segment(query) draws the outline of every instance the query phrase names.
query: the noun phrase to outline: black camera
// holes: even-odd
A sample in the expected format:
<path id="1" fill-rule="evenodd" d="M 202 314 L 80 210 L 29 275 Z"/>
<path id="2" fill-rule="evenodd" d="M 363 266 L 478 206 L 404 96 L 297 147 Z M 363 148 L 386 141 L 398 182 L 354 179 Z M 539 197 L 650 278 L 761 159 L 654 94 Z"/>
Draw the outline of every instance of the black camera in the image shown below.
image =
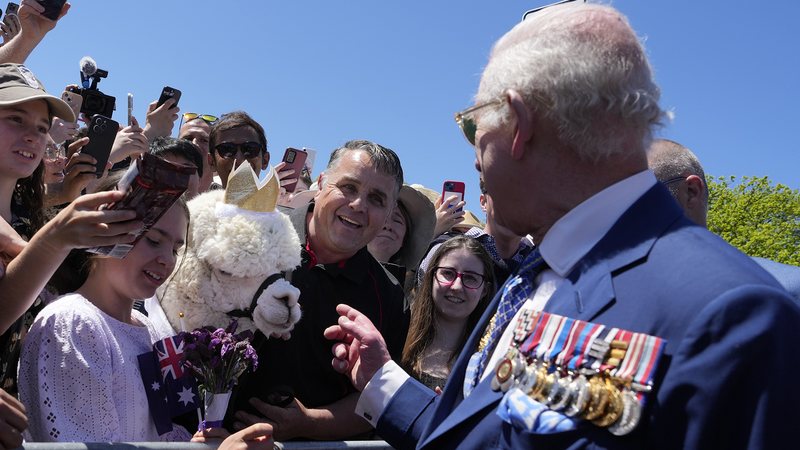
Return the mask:
<path id="1" fill-rule="evenodd" d="M 81 74 L 82 84 L 83 88 L 77 91 L 83 98 L 82 106 L 80 111 L 87 117 L 91 117 L 98 114 L 106 117 L 111 118 L 115 107 L 115 97 L 104 94 L 96 87 L 100 80 L 108 76 L 108 71 L 97 68 L 90 73 L 86 73 L 82 69 Z"/>

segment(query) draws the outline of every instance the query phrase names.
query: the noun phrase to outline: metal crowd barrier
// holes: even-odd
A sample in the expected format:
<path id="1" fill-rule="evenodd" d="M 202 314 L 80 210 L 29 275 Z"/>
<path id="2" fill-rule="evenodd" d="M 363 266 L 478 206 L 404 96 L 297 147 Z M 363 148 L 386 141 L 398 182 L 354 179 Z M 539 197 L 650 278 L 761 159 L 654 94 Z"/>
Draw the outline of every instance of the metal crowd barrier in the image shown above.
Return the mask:
<path id="1" fill-rule="evenodd" d="M 180 450 L 217 450 L 217 445 L 194 443 L 170 442 L 137 442 L 135 443 L 24 443 L 20 450 Z M 370 441 L 295 441 L 275 444 L 275 448 L 289 450 L 312 450 L 335 449 L 360 450 L 387 450 L 393 448 L 384 441 L 378 440 Z"/>

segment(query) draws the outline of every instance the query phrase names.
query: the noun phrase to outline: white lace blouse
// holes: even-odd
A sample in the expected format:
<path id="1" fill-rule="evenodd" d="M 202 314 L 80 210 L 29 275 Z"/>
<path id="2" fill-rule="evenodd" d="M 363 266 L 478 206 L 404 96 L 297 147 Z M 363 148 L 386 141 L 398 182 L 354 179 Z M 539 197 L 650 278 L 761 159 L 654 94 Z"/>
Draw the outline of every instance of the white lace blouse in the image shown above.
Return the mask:
<path id="1" fill-rule="evenodd" d="M 138 326 L 121 322 L 107 315 L 79 294 L 69 294 L 58 299 L 43 309 L 36 318 L 24 341 L 18 373 L 20 399 L 27 409 L 29 424 L 25 437 L 30 441 L 130 442 L 134 441 L 187 440 L 191 437 L 179 426 L 171 433 L 159 436 L 150 415 L 145 390 L 141 379 L 137 356 L 152 350 L 152 343 L 161 338 L 144 315 L 133 310 L 134 319 L 145 326 Z"/>

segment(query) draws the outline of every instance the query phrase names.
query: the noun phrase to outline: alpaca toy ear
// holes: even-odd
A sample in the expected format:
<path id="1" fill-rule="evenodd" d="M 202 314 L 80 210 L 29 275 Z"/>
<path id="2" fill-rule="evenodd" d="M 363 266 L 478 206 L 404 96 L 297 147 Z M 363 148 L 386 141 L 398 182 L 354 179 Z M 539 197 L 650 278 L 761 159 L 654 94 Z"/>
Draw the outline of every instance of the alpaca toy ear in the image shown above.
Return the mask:
<path id="1" fill-rule="evenodd" d="M 245 161 L 230 174 L 225 191 L 224 203 L 238 206 L 240 208 L 256 212 L 271 212 L 275 210 L 280 190 L 278 177 L 273 167 L 271 167 L 267 176 L 263 181 L 259 181 L 249 162 Z"/>

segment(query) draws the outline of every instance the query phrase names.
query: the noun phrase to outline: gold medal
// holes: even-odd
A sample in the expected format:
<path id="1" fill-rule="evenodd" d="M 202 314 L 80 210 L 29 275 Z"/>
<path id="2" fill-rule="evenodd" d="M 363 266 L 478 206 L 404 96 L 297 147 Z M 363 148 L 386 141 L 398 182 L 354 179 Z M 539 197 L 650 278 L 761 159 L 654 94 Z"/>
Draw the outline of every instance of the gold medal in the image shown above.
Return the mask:
<path id="1" fill-rule="evenodd" d="M 590 421 L 597 419 L 603 414 L 607 406 L 609 399 L 609 393 L 601 377 L 597 376 L 590 379 L 590 400 L 586 410 L 583 415 L 583 418 Z"/>
<path id="2" fill-rule="evenodd" d="M 622 415 L 624 408 L 624 403 L 622 395 L 619 390 L 610 380 L 606 380 L 606 387 L 609 392 L 609 401 L 604 414 L 597 419 L 593 421 L 594 424 L 601 427 L 607 427 L 617 421 Z"/>

